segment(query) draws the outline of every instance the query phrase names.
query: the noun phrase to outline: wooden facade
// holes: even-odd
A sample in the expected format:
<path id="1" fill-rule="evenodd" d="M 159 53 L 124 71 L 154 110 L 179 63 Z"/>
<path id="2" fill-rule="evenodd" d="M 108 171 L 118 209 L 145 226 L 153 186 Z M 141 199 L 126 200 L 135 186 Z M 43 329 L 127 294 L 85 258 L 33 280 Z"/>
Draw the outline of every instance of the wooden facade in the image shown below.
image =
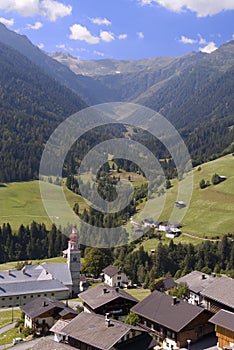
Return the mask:
<path id="1" fill-rule="evenodd" d="M 231 344 L 234 344 L 234 331 L 232 331 L 217 325 L 216 328 L 216 335 L 218 338 L 218 346 L 220 349 L 224 349 L 225 347 L 229 348 Z"/>

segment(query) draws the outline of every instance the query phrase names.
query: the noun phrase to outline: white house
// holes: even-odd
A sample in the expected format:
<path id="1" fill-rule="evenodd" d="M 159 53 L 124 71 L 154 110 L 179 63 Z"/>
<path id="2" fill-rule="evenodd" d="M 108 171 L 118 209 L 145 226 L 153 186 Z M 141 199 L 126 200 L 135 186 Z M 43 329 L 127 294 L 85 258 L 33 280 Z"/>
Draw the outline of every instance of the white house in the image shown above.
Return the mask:
<path id="1" fill-rule="evenodd" d="M 104 282 L 110 286 L 113 287 L 124 287 L 129 284 L 130 281 L 128 279 L 126 275 L 121 269 L 122 268 L 118 268 L 112 265 L 108 265 L 103 271 L 104 277 Z"/>

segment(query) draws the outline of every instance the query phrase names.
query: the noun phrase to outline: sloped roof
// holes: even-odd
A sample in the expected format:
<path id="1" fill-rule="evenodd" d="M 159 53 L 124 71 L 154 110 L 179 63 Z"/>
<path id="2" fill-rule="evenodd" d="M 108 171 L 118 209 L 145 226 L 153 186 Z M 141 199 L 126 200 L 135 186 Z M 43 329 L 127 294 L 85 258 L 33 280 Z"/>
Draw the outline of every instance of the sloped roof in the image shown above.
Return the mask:
<path id="1" fill-rule="evenodd" d="M 234 279 L 224 276 L 220 277 L 222 278 L 217 278 L 213 283 L 202 292 L 202 295 L 208 298 L 223 304 L 224 305 L 228 306 L 234 309 Z"/>
<path id="2" fill-rule="evenodd" d="M 213 284 L 219 277 L 215 277 L 214 275 L 209 275 L 199 271 L 197 271 L 196 270 L 176 280 L 176 283 L 185 283 L 187 284 L 189 289 L 194 292 L 196 293 L 200 293 L 201 292 L 209 286 Z"/>
<path id="3" fill-rule="evenodd" d="M 118 288 L 103 284 L 100 284 L 83 292 L 79 294 L 79 297 L 94 310 L 95 309 L 112 301 L 120 298 L 129 300 L 130 301 L 137 303 L 139 301 L 126 292 Z"/>
<path id="4" fill-rule="evenodd" d="M 62 343 L 55 342 L 54 340 L 47 338 L 42 338 L 30 349 L 37 350 L 42 350 L 40 349 L 47 350 L 74 350 L 74 347 L 72 347 L 66 344 Z"/>
<path id="5" fill-rule="evenodd" d="M 71 323 L 71 319 L 67 320 L 65 320 L 59 319 L 50 329 L 51 332 L 56 333 L 63 335 L 67 335 L 66 334 L 62 332 L 62 330 L 70 321 Z"/>
<path id="6" fill-rule="evenodd" d="M 13 269 L 14 270 L 1 271 L 0 274 L 0 283 L 11 283 L 27 281 L 37 280 L 41 273 L 43 269 L 40 265 L 26 265 L 23 269 L 19 270 Z M 37 267 L 39 266 L 40 268 Z"/>
<path id="7" fill-rule="evenodd" d="M 72 285 L 72 280 L 70 271 L 67 263 L 51 264 L 46 263 L 42 263 L 43 268 L 49 273 L 56 279 L 63 283 L 65 285 Z"/>
<path id="8" fill-rule="evenodd" d="M 63 333 L 86 344 L 90 345 L 96 348 L 104 350 L 108 350 L 112 348 L 121 338 L 131 330 L 138 330 L 144 333 L 144 332 L 141 328 L 132 326 L 116 320 L 111 319 L 109 328 L 105 322 L 105 317 L 97 314 L 82 312 L 76 317 L 66 326 L 62 330 Z"/>
<path id="9" fill-rule="evenodd" d="M 57 280 L 52 279 L 50 280 L 41 280 L 27 281 L 23 282 L 23 281 L 11 283 L 1 283 L 0 286 L 0 297 L 3 297 L 15 295 L 23 295 L 33 293 L 31 294 L 40 293 L 52 292 L 61 291 L 69 291 L 69 288 L 67 287 Z"/>
<path id="10" fill-rule="evenodd" d="M 103 273 L 109 276 L 110 277 L 112 277 L 117 274 L 120 270 L 120 269 L 112 265 L 111 265 L 107 266 L 107 267 L 103 269 Z"/>
<path id="11" fill-rule="evenodd" d="M 40 297 L 33 300 L 22 306 L 21 305 L 21 310 L 23 311 L 32 319 L 41 315 L 51 310 L 55 309 L 59 312 L 64 311 L 66 315 L 67 314 L 72 314 L 77 315 L 78 313 L 74 310 L 66 306 L 66 304 L 60 301 L 49 299 L 51 298 L 44 297 Z"/>
<path id="12" fill-rule="evenodd" d="M 209 321 L 210 322 L 214 324 L 222 327 L 226 329 L 230 330 L 234 332 L 234 313 L 224 310 L 220 310 L 219 312 L 212 317 Z"/>
<path id="13" fill-rule="evenodd" d="M 168 328 L 178 333 L 181 330 L 199 315 L 204 311 L 204 309 L 186 302 L 178 299 L 175 305 L 172 305 L 172 297 L 157 291 L 154 291 L 147 297 L 132 308 L 131 310 L 140 316 L 141 316 L 158 324 Z"/>

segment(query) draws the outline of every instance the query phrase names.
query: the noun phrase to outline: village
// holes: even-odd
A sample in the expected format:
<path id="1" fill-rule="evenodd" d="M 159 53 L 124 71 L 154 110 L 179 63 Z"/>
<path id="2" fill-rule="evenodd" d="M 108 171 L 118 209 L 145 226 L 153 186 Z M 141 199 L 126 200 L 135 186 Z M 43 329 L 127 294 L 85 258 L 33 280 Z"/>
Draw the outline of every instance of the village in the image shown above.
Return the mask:
<path id="1" fill-rule="evenodd" d="M 20 333 L 23 328 L 29 330 L 30 335 L 26 340 L 19 332 L 19 337 L 14 339 L 12 344 L 3 344 L 9 347 L 24 343 L 26 349 L 73 349 L 88 350 L 104 349 L 108 350 L 121 349 L 157 350 L 182 349 L 232 349 L 234 345 L 234 280 L 228 277 L 194 271 L 176 280 L 170 277 L 160 279 L 155 285 L 151 294 L 140 301 L 127 292 L 131 282 L 121 268 L 111 265 L 104 268 L 100 277 L 100 282 L 94 286 L 90 285 L 86 276 L 80 274 L 80 252 L 77 229 L 74 224 L 66 252 L 67 263 L 58 264 L 42 264 L 25 266 L 20 270 L 1 271 L 0 308 L 20 308 L 24 317 L 19 328 Z M 190 294 L 183 300 L 169 292 L 177 286 L 186 286 Z M 31 347 L 27 340 L 32 338 L 37 340 L 36 344 Z M 80 301 L 74 304 L 70 301 L 78 297 Z"/>

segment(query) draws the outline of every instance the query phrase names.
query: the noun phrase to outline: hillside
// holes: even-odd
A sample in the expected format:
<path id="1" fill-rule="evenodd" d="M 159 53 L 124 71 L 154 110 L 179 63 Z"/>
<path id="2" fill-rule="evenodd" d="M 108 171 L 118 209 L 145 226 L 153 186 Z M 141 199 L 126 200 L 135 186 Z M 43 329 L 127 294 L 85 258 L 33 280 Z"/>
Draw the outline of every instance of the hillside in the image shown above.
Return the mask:
<path id="1" fill-rule="evenodd" d="M 1 43 L 0 44 L 0 81 L 1 85 L 0 96 L 0 124 L 1 128 L 0 151 L 1 166 L 0 173 L 0 181 L 19 181 L 37 178 L 38 174 L 40 160 L 44 144 L 58 124 L 71 114 L 76 112 L 85 107 L 86 105 L 79 97 L 47 75 L 38 67 L 17 51 Z"/>
<path id="2" fill-rule="evenodd" d="M 225 234 L 234 232 L 234 226 L 233 222 L 234 212 L 234 189 L 233 185 L 234 179 L 234 157 L 230 154 L 226 156 L 202 165 L 200 170 L 194 168 L 194 187 L 191 202 L 185 217 L 182 222 L 183 226 L 183 231 L 202 238 L 207 237 L 220 237 Z M 9 222 L 15 231 L 22 224 L 29 224 L 34 220 L 39 223 L 43 222 L 49 226 L 51 221 L 47 216 L 41 200 L 38 181 L 33 181 L 29 182 L 15 183 L 8 184 L 4 187 L 0 187 L 0 205 L 1 209 L 0 220 L 0 226 L 5 222 Z M 163 220 L 168 220 L 176 199 L 177 191 L 177 181 L 175 180 L 172 188 L 167 191 L 166 200 L 166 204 L 160 219 Z M 215 186 L 211 185 L 205 189 L 200 189 L 199 184 L 202 178 L 211 181 L 211 177 L 215 173 L 226 176 L 227 180 Z M 72 208 L 77 201 L 81 211 L 84 209 L 84 204 L 81 198 L 65 188 L 65 195 Z M 158 220 L 155 216 L 155 206 L 150 206 L 151 210 L 148 212 L 148 216 Z M 57 216 L 61 218 L 62 214 L 59 210 L 59 205 L 57 205 Z M 131 227 L 127 226 L 127 227 L 131 233 Z M 56 218 L 51 219 L 56 223 Z"/>

